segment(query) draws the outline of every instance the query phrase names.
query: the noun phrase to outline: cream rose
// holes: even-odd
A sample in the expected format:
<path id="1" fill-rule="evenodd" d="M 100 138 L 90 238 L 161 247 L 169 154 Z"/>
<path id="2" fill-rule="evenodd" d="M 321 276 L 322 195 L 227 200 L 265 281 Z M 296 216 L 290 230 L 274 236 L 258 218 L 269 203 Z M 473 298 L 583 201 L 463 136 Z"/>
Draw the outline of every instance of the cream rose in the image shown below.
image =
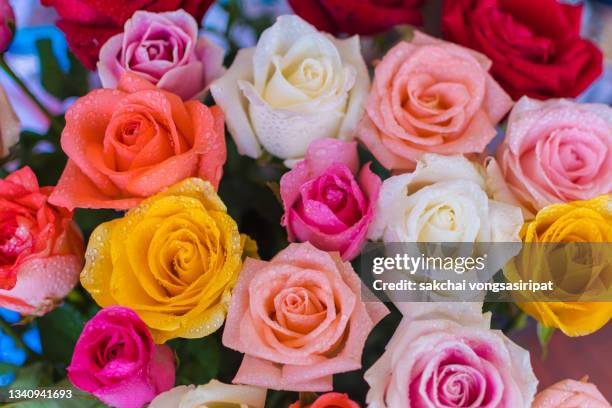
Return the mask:
<path id="1" fill-rule="evenodd" d="M 519 242 L 519 232 L 523 222 L 523 216 L 519 207 L 498 200 L 508 196 L 507 189 L 500 178 L 496 163 L 492 159 L 484 166 L 473 163 L 462 156 L 442 156 L 434 154 L 425 154 L 418 160 L 415 172 L 392 177 L 384 181 L 379 197 L 374 220 L 368 232 L 369 238 L 373 240 L 381 239 L 385 242 Z"/>
<path id="2" fill-rule="evenodd" d="M 230 385 L 222 383 L 216 380 L 212 380 L 204 385 L 197 386 L 192 385 L 188 386 L 178 386 L 157 396 L 150 404 L 148 408 L 208 408 L 229 406 L 237 408 L 264 408 L 266 397 L 266 389 L 241 385 Z"/>
<path id="3" fill-rule="evenodd" d="M 0 158 L 6 157 L 9 153 L 9 149 L 18 142 L 20 131 L 20 122 L 14 111 L 6 94 L 2 86 L 0 84 Z"/>
<path id="4" fill-rule="evenodd" d="M 360 52 L 360 42 L 357 36 L 341 40 L 320 32 L 297 16 L 281 16 L 274 25 L 264 31 L 255 47 L 240 50 L 229 70 L 220 78 L 212 84 L 211 91 L 216 102 L 224 111 L 227 125 L 240 153 L 257 159 L 264 150 L 279 158 L 285 159 L 285 164 L 291 167 L 298 160 L 304 157 L 307 147 L 312 141 L 323 138 L 352 139 L 363 110 L 363 106 L 369 87 L 369 78 L 366 66 Z"/>

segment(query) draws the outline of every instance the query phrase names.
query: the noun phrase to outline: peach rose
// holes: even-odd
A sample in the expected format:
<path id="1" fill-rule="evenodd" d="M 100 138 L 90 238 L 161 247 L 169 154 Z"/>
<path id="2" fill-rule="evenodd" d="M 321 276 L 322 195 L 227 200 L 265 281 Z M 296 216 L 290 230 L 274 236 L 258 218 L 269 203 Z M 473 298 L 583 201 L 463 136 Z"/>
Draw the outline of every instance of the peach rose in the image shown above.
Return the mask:
<path id="1" fill-rule="evenodd" d="M 573 408 L 577 407 L 586 408 L 610 408 L 611 406 L 595 385 L 585 381 L 587 380 L 578 381 L 567 379 L 553 385 L 536 395 L 532 408 Z"/>
<path id="2" fill-rule="evenodd" d="M 126 73 L 121 78 L 117 90 L 103 89 L 95 90 L 78 100 L 66 113 L 66 125 L 61 138 L 62 148 L 69 158 L 67 165 L 50 200 L 53 204 L 70 208 L 103 208 L 126 209 L 136 206 L 140 201 L 186 178 L 196 176 L 210 181 L 216 188 L 222 175 L 222 167 L 226 158 L 222 111 L 216 107 L 208 107 L 197 101 L 183 102 L 177 95 L 158 89 L 150 83 L 134 74 Z"/>
<path id="3" fill-rule="evenodd" d="M 376 68 L 372 89 L 366 103 L 366 112 L 359 128 L 359 137 L 385 167 L 391 169 L 410 170 L 414 168 L 416 160 L 425 152 L 448 155 L 452 154 L 482 152 L 496 134 L 495 126 L 512 107 L 512 100 L 494 80 L 488 72 L 491 65 L 490 60 L 481 54 L 454 44 L 436 39 L 417 31 L 412 41 L 399 43 L 388 52 Z"/>
<path id="4" fill-rule="evenodd" d="M 501 170 L 512 191 L 527 210 L 534 213 L 552 203 L 591 199 L 599 195 L 612 192 L 612 108 L 602 104 L 584 104 L 566 100 L 549 100 L 543 102 L 523 97 L 517 102 L 510 115 L 505 138 L 498 151 L 497 156 Z"/>
<path id="5" fill-rule="evenodd" d="M 387 308 L 380 302 L 364 303 L 361 298 L 361 282 L 349 262 L 343 262 L 337 252 L 329 253 L 317 249 L 308 243 L 290 245 L 268 262 L 248 258 L 245 263 L 234 291 L 223 335 L 223 345 L 246 354 L 233 382 L 280 390 L 303 391 L 332 391 L 332 374 L 360 369 L 364 345 L 369 332 L 388 312 Z"/>

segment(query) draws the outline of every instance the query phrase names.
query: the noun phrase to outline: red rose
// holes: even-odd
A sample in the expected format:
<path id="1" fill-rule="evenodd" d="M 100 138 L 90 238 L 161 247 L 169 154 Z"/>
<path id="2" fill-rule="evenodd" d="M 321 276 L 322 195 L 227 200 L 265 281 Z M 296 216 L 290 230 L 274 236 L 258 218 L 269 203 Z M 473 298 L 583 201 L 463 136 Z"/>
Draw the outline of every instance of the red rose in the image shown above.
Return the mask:
<path id="1" fill-rule="evenodd" d="M 348 395 L 340 393 L 334 392 L 328 393 L 320 396 L 310 405 L 305 408 L 359 408 L 359 405 L 355 402 L 349 399 Z M 296 401 L 287 408 L 302 408 L 300 401 Z"/>
<path id="2" fill-rule="evenodd" d="M 525 95 L 535 98 L 544 99 L 558 97 L 575 97 L 587 88 L 602 72 L 603 58 L 601 51 L 591 42 L 580 37 L 580 26 L 582 7 L 563 4 L 555 0 L 444 0 L 442 28 L 447 39 L 486 54 L 493 61 L 492 74 L 515 100 Z"/>
<path id="3" fill-rule="evenodd" d="M 156 12 L 172 11 L 182 8 L 195 17 L 197 21 L 201 21 L 206 11 L 214 0 L 41 0 L 43 5 L 54 7 L 61 18 L 56 25 L 63 31 L 72 50 L 82 63 L 89 69 L 94 70 L 98 59 L 99 50 L 110 37 L 123 31 L 123 25 L 136 11 L 141 10 Z"/>
<path id="4" fill-rule="evenodd" d="M 67 295 L 77 282 L 82 268 L 84 251 L 83 239 L 77 227 L 72 221 L 72 213 L 66 209 L 53 206 L 47 202 L 53 187 L 39 187 L 36 177 L 29 167 L 25 167 L 0 180 L 0 306 L 26 314 L 42 315 L 56 305 L 58 300 Z"/>
<path id="5" fill-rule="evenodd" d="M 384 31 L 396 25 L 407 24 L 420 25 L 422 21 L 421 14 L 418 7 L 422 0 L 288 0 L 295 13 L 321 30 L 334 33 L 363 34 L 367 35 Z"/>

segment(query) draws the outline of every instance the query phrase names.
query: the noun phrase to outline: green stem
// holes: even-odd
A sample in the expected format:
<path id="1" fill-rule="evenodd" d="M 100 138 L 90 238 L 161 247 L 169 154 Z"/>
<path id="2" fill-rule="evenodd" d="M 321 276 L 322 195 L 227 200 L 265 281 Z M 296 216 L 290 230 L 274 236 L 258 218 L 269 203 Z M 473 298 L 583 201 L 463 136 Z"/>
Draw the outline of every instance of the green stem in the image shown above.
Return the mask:
<path id="1" fill-rule="evenodd" d="M 18 346 L 20 348 L 24 349 L 28 355 L 29 356 L 30 355 L 30 351 L 28 347 L 24 344 L 22 340 L 14 331 L 11 325 L 10 325 L 0 318 L 0 329 L 6 334 L 13 339 Z"/>
<path id="2" fill-rule="evenodd" d="M 60 136 L 62 131 L 62 127 L 60 123 L 59 124 L 54 116 L 38 99 L 30 90 L 27 86 L 12 69 L 6 62 L 3 54 L 0 54 L 0 66 L 11 78 L 19 87 L 24 93 L 26 93 L 44 115 L 49 119 L 50 123 L 51 130 L 58 136 Z"/>

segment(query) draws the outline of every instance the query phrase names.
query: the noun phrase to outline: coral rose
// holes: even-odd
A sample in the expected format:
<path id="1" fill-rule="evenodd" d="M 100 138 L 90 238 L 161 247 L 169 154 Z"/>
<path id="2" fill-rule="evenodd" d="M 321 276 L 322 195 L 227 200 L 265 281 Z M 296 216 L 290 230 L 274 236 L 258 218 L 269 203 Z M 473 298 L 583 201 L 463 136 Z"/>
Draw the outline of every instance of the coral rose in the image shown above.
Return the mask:
<path id="1" fill-rule="evenodd" d="M 216 380 L 211 380 L 208 384 L 196 386 L 192 385 L 188 386 L 182 385 L 174 388 L 157 396 L 151 403 L 148 408 L 201 408 L 212 407 L 259 408 L 265 408 L 266 392 L 268 390 L 260 388 L 242 385 L 230 385 L 222 383 Z"/>
<path id="2" fill-rule="evenodd" d="M 209 84 L 223 73 L 223 49 L 203 37 L 198 38 L 198 26 L 194 18 L 183 10 L 178 10 L 173 12 L 157 13 L 138 11 L 125 24 L 123 33 L 118 34 L 108 40 L 100 50 L 100 60 L 98 64 L 99 75 L 103 86 L 107 88 L 116 88 L 123 72 L 133 72 L 145 78 L 159 88 L 175 93 L 185 100 L 202 97 Z"/>
<path id="3" fill-rule="evenodd" d="M 411 303 L 380 359 L 363 375 L 370 386 L 367 398 L 368 408 L 429 407 L 470 407 L 529 408 L 537 389 L 537 380 L 532 369 L 528 352 L 510 341 L 501 331 L 489 329 L 491 313 L 481 315 L 482 303 Z"/>
<path id="4" fill-rule="evenodd" d="M 339 251 L 343 260 L 351 260 L 359 254 L 366 240 L 366 232 L 373 217 L 381 184 L 381 179 L 371 171 L 368 164 L 358 171 L 359 162 L 356 142 L 344 142 L 332 139 L 324 139 L 313 142 L 308 148 L 305 159 L 292 170 L 284 174 L 280 182 L 280 191 L 285 211 L 282 222 L 287 228 L 289 241 L 308 241 L 318 248 L 327 251 Z"/>
<path id="5" fill-rule="evenodd" d="M 347 394 L 338 393 L 334 392 L 329 392 L 331 393 L 324 394 L 318 397 L 312 404 L 302 407 L 302 406 L 299 400 L 289 406 L 288 408 L 359 408 L 358 404 L 350 399 Z"/>
<path id="6" fill-rule="evenodd" d="M 285 160 L 285 164 L 290 167 L 303 158 L 310 143 L 315 140 L 325 138 L 352 139 L 363 111 L 363 107 L 369 86 L 369 76 L 362 56 L 358 36 L 340 40 L 320 32 L 297 16 L 280 16 L 274 25 L 264 31 L 255 47 L 240 50 L 228 71 L 210 87 L 216 103 L 225 111 L 228 128 L 241 154 L 256 158 L 263 153 L 262 148 L 273 155 Z"/>
<path id="7" fill-rule="evenodd" d="M 81 276 L 81 283 L 100 306 L 120 305 L 132 308 L 148 326 L 157 344 L 176 337 L 199 338 L 214 332 L 222 325 L 229 305 L 232 290 L 242 266 L 243 250 L 255 253 L 254 242 L 239 234 L 236 222 L 228 215 L 225 207 L 210 183 L 196 178 L 187 179 L 148 199 L 121 218 L 99 225 L 92 234 L 86 253 L 86 263 Z"/>
<path id="8" fill-rule="evenodd" d="M 121 32 L 124 24 L 137 10 L 144 10 L 154 12 L 162 12 L 183 9 L 193 16 L 199 23 L 214 0 L 176 0 L 122 1 L 60 0 L 41 0 L 42 4 L 46 6 L 54 7 L 61 19 L 56 24 L 64 33 L 71 49 L 82 63 L 89 69 L 94 70 L 98 59 L 100 49 L 109 38 Z"/>
<path id="9" fill-rule="evenodd" d="M 381 239 L 385 242 L 437 242 L 441 243 L 456 242 L 474 243 L 479 242 L 520 242 L 519 232 L 524 220 L 520 208 L 503 201 L 504 196 L 499 193 L 503 180 L 493 177 L 495 164 L 492 159 L 485 168 L 469 161 L 464 156 L 443 156 L 432 154 L 426 154 L 421 157 L 414 172 L 391 177 L 383 182 L 374 219 L 368 233 L 369 238 L 373 240 Z"/>
<path id="10" fill-rule="evenodd" d="M 381 302 L 363 302 L 361 281 L 350 264 L 341 260 L 337 253 L 329 253 L 317 249 L 308 243 L 290 245 L 268 262 L 250 259 L 245 262 L 233 295 L 223 335 L 223 345 L 246 354 L 233 382 L 281 390 L 300 391 L 330 391 L 332 387 L 332 374 L 359 369 L 366 339 L 370 331 L 389 312 Z"/>
<path id="11" fill-rule="evenodd" d="M 127 209 L 135 206 L 142 200 L 188 177 L 196 176 L 209 181 L 216 187 L 222 175 L 222 169 L 226 156 L 222 111 L 216 107 L 209 108 L 198 101 L 183 102 L 177 95 L 158 89 L 150 83 L 134 74 L 127 73 L 122 76 L 117 90 L 102 89 L 93 91 L 78 100 L 66 113 L 66 125 L 61 138 L 62 149 L 70 157 L 51 199 L 53 204 L 71 209 L 77 207 Z"/>
<path id="12" fill-rule="evenodd" d="M 9 154 L 11 147 L 18 143 L 20 132 L 20 122 L 15 112 L 12 107 L 4 88 L 0 84 L 0 160 Z"/>
<path id="13" fill-rule="evenodd" d="M 512 100 L 493 79 L 488 72 L 491 62 L 483 55 L 451 43 L 439 40 L 417 31 L 410 42 L 401 42 L 391 49 L 376 67 L 372 88 L 366 104 L 366 112 L 359 128 L 359 137 L 383 165 L 389 169 L 410 170 L 414 168 L 416 160 L 425 152 L 448 155 L 452 154 L 482 152 L 496 134 L 495 126 L 511 108 Z"/>
<path id="14" fill-rule="evenodd" d="M 527 210 L 534 213 L 545 206 L 553 203 L 577 200 L 587 200 L 600 195 L 612 192 L 612 107 L 601 104 L 586 104 L 565 100 L 550 100 L 542 102 L 525 97 L 517 102 L 510 115 L 505 138 L 496 153 L 501 170 L 513 193 Z"/>
<path id="15" fill-rule="evenodd" d="M 422 19 L 419 7 L 422 0 L 296 0 L 288 0 L 295 13 L 321 30 L 334 33 L 363 34 L 374 34 L 388 29 L 396 25 L 405 24 L 421 25 Z"/>
<path id="16" fill-rule="evenodd" d="M 139 408 L 152 400 L 156 395 L 169 389 L 175 384 L 175 359 L 172 349 L 165 345 L 155 345 L 146 325 L 133 311 L 128 308 L 113 306 L 101 310 L 86 324 L 74 350 L 71 363 L 67 369 L 69 380 L 77 387 L 94 395 L 105 403 L 117 408 Z"/>
<path id="17" fill-rule="evenodd" d="M 483 53 L 493 61 L 492 74 L 513 98 L 517 99 L 524 95 L 541 99 L 556 97 L 575 97 L 583 91 L 601 74 L 603 65 L 602 52 L 591 42 L 580 37 L 582 6 L 570 1 L 544 0 L 533 2 L 526 0 L 445 0 L 442 19 L 442 31 L 449 40 Z M 542 20 L 545 15 L 546 23 Z"/>
<path id="18" fill-rule="evenodd" d="M 533 221 L 526 223 L 520 234 L 525 244 L 535 244 L 551 242 L 556 243 L 579 243 L 578 249 L 585 251 L 591 248 L 591 254 L 586 258 L 591 260 L 586 266 L 593 266 L 585 269 L 570 269 L 572 258 L 568 258 L 555 265 L 554 276 L 559 280 L 564 280 L 555 285 L 564 287 L 574 284 L 580 286 L 571 292 L 588 295 L 588 299 L 609 300 L 612 292 L 612 266 L 610 266 L 610 251 L 607 247 L 598 246 L 597 243 L 612 243 L 612 195 L 605 195 L 586 201 L 576 201 L 565 204 L 553 204 L 540 210 Z M 555 301 L 556 291 L 548 295 L 550 301 L 537 301 L 517 302 L 520 308 L 546 326 L 558 328 L 569 336 L 578 336 L 587 335 L 601 329 L 612 317 L 612 301 L 589 301 L 577 302 Z M 514 269 L 509 269 L 515 264 L 508 264 L 504 269 L 504 273 L 512 279 Z M 524 269 L 534 269 L 537 264 L 532 261 Z M 585 258 L 585 252 L 578 256 Z M 539 294 L 540 299 L 545 294 Z"/>
<path id="19" fill-rule="evenodd" d="M 578 407 L 591 408 L 610 408 L 611 406 L 595 385 L 584 381 L 578 381 L 567 379 L 554 384 L 537 394 L 531 408 L 574 408 Z"/>
<path id="20" fill-rule="evenodd" d="M 62 208 L 55 207 L 47 202 L 53 187 L 39 187 L 36 176 L 29 167 L 25 167 L 0 180 L 0 306 L 29 315 L 42 315 L 55 307 L 69 292 L 76 285 L 83 263 L 83 239 L 77 226 L 72 220 L 72 213 Z"/>

